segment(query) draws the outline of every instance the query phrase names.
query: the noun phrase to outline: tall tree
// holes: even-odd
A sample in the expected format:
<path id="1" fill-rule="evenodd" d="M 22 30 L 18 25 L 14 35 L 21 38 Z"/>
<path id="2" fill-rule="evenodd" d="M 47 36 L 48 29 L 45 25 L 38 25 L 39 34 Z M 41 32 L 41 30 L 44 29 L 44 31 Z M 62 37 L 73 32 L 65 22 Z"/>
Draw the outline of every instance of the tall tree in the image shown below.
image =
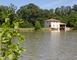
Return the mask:
<path id="1" fill-rule="evenodd" d="M 58 6 L 55 10 L 55 12 L 57 15 L 61 15 L 61 12 L 59 7 Z"/>
<path id="2" fill-rule="evenodd" d="M 76 3 L 73 7 L 73 11 L 76 12 L 77 12 L 77 7 Z"/>

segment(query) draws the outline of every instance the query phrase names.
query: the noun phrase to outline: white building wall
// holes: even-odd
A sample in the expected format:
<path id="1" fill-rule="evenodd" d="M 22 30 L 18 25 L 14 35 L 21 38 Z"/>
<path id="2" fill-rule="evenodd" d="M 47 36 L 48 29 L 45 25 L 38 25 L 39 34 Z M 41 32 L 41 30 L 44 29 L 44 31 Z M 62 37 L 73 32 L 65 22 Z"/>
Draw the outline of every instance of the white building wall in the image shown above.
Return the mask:
<path id="1" fill-rule="evenodd" d="M 60 22 L 51 22 L 51 28 L 59 29 L 60 27 Z"/>
<path id="2" fill-rule="evenodd" d="M 49 25 L 51 25 L 50 29 L 51 28 L 58 29 L 60 28 L 60 22 L 49 22 L 45 21 L 44 23 L 44 27 L 49 28 Z"/>

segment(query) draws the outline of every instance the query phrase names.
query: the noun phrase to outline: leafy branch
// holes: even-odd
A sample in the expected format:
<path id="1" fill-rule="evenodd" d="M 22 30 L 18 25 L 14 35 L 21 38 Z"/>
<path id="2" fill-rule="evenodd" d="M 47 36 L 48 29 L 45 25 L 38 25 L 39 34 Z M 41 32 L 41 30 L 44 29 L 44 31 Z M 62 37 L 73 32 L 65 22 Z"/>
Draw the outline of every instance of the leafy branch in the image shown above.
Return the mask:
<path id="1" fill-rule="evenodd" d="M 13 22 L 13 28 L 14 26 L 13 30 L 10 26 L 10 19 L 8 18 L 10 15 L 10 14 L 7 10 L 6 14 L 5 12 L 2 12 L 2 15 L 5 20 L 6 21 L 2 24 L 2 28 L 0 30 L 0 41 L 1 47 L 0 45 L 1 49 L 0 60 L 18 60 L 19 56 L 21 56 L 21 52 L 26 50 L 24 48 L 20 46 L 20 42 L 21 44 L 24 40 L 23 34 L 22 36 L 20 33 L 18 33 L 17 29 L 19 25 L 22 21 L 18 22 Z M 17 43 L 13 43 L 14 36 L 15 37 L 19 38 L 18 39 L 18 42 Z"/>

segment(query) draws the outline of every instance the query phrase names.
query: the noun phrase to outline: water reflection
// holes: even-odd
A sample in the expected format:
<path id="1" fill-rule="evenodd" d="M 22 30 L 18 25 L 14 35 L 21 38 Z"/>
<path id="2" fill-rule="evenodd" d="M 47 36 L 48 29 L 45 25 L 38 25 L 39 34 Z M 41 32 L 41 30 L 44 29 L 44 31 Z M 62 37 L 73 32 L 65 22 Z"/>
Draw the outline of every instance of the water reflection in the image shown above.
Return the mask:
<path id="1" fill-rule="evenodd" d="M 56 30 L 54 31 L 52 31 L 51 34 L 51 46 L 52 56 L 52 60 L 57 60 L 58 58 L 58 53 L 57 55 L 59 45 L 60 39 L 60 31 Z"/>
<path id="2" fill-rule="evenodd" d="M 77 35 L 77 32 L 61 32 L 57 31 L 59 32 L 55 31 L 51 31 L 53 32 L 31 32 L 23 33 L 26 39 L 26 41 L 21 45 L 23 46 L 28 50 L 25 52 L 23 52 L 23 58 L 18 59 L 21 60 L 77 60 L 77 37 L 76 39 Z"/>
<path id="3" fill-rule="evenodd" d="M 60 30 L 53 30 L 51 31 L 52 33 L 56 32 L 60 32 Z"/>

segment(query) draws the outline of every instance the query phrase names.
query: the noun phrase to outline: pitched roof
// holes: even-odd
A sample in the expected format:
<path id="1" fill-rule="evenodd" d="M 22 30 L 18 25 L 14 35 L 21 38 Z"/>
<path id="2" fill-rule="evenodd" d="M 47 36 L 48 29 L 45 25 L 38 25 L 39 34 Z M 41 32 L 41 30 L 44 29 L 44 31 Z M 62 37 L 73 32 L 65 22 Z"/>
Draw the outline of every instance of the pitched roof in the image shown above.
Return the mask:
<path id="1" fill-rule="evenodd" d="M 60 22 L 61 25 L 67 25 L 64 23 Z"/>
<path id="2" fill-rule="evenodd" d="M 52 18 L 44 21 L 51 22 L 61 22 L 59 20 L 53 19 Z"/>

